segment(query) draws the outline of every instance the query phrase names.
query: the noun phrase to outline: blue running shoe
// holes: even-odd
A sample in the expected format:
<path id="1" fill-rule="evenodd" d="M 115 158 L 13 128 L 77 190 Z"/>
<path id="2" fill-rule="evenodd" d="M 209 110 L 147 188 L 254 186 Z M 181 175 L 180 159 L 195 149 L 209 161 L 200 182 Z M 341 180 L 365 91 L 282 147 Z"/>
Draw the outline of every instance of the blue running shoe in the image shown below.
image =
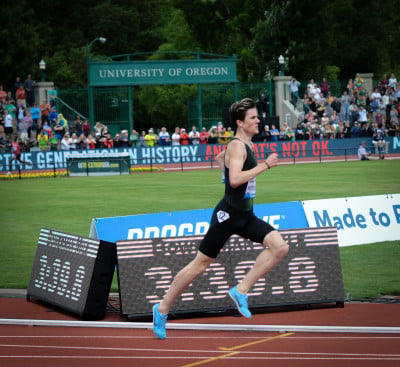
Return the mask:
<path id="1" fill-rule="evenodd" d="M 248 308 L 247 295 L 239 293 L 237 290 L 237 287 L 234 287 L 229 290 L 229 294 L 235 303 L 239 312 L 245 317 L 250 319 L 252 315 Z"/>
<path id="2" fill-rule="evenodd" d="M 158 310 L 159 306 L 159 304 L 157 304 L 153 306 L 153 330 L 156 336 L 160 339 L 165 339 L 166 337 L 166 329 L 167 315 L 160 314 Z"/>

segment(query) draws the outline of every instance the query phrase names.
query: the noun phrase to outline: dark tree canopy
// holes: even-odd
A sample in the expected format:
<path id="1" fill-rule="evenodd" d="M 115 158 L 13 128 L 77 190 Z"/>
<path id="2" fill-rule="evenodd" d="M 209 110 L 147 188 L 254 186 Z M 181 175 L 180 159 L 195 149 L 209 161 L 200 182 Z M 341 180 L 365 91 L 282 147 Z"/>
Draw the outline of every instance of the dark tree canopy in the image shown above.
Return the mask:
<path id="1" fill-rule="evenodd" d="M 382 3 L 370 0 L 306 0 L 302 1 L 282 0 L 79 0 L 63 1 L 37 0 L 6 0 L 2 2 L 2 25 L 0 29 L 0 84 L 9 91 L 18 75 L 23 81 L 29 73 L 36 81 L 40 79 L 39 60 L 44 59 L 47 65 L 46 76 L 60 88 L 87 88 L 86 47 L 93 39 L 102 36 L 107 38 L 106 44 L 94 43 L 90 55 L 103 57 L 130 53 L 164 51 L 195 51 L 238 56 L 238 77 L 241 82 L 261 82 L 279 72 L 278 55 L 286 56 L 286 72 L 305 82 L 312 78 L 319 80 L 333 70 L 336 78 L 347 80 L 359 72 L 373 72 L 378 79 L 383 73 L 400 74 L 400 68 L 397 61 L 400 57 L 400 0 L 389 0 Z M 150 90 L 138 90 L 134 96 L 140 103 L 136 112 L 143 120 L 179 114 L 174 104 L 196 98 L 195 86 L 177 86 L 168 90 L 159 86 Z M 150 101 L 164 101 L 162 109 Z M 185 108 L 181 108 L 181 114 L 177 119 L 184 118 Z"/>

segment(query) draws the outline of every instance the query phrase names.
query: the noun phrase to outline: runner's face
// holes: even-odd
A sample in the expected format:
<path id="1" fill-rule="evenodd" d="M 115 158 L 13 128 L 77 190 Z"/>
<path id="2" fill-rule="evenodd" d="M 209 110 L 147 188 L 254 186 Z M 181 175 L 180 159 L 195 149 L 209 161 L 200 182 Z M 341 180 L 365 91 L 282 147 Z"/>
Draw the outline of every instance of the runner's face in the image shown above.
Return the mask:
<path id="1" fill-rule="evenodd" d="M 248 133 L 252 135 L 256 135 L 259 131 L 259 125 L 260 121 L 258 118 L 256 107 L 251 109 L 247 110 L 245 117 L 245 119 L 243 122 L 243 129 Z"/>

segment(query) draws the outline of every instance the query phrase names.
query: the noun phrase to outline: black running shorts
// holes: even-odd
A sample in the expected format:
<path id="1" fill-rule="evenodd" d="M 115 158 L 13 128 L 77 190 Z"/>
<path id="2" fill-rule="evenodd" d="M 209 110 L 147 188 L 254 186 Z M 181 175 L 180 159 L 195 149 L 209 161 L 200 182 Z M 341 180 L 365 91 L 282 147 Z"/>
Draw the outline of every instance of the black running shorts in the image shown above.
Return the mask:
<path id="1" fill-rule="evenodd" d="M 269 224 L 257 217 L 255 215 L 253 211 L 242 211 L 233 208 L 223 200 L 221 200 L 214 210 L 212 216 L 210 226 L 208 231 L 201 242 L 199 247 L 199 251 L 212 258 L 216 258 L 222 248 L 230 237 L 234 234 L 258 243 L 262 243 L 266 235 L 275 229 Z"/>

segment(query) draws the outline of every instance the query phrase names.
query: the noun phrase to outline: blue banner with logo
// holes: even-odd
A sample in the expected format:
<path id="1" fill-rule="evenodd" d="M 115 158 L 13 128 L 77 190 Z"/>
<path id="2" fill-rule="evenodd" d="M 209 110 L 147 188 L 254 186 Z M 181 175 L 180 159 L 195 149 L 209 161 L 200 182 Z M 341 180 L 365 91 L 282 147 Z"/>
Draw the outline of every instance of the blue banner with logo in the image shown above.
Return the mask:
<path id="1" fill-rule="evenodd" d="M 112 242 L 123 240 L 152 238 L 185 236 L 196 235 L 203 235 L 207 232 L 213 209 L 206 209 L 148 214 L 103 218 L 93 218 L 90 232 L 90 237 Z M 259 204 L 254 206 L 254 212 L 258 217 L 271 224 L 274 228 L 279 229 L 307 228 L 308 224 L 301 202 L 289 202 L 285 203 Z"/>
<path id="2" fill-rule="evenodd" d="M 134 148 L 125 148 L 80 150 L 72 152 L 83 157 L 95 154 L 100 156 L 118 153 L 128 153 L 130 157 L 132 166 L 149 165 L 178 164 L 197 163 L 214 161 L 214 157 L 224 149 L 227 145 L 213 144 L 203 145 L 165 146 Z M 277 152 L 281 159 L 314 158 L 319 157 L 323 158 L 338 156 L 357 155 L 357 150 L 362 140 L 366 141 L 368 149 L 374 153 L 372 138 L 354 138 L 350 139 L 312 140 L 265 142 L 258 142 L 254 144 L 254 151 L 258 159 L 265 159 L 271 152 Z M 34 164 L 20 164 L 20 170 L 25 171 L 66 168 L 66 158 L 72 151 L 31 151 L 22 153 L 21 159 Z M 400 137 L 391 137 L 386 139 L 389 143 L 389 153 L 400 153 Z M 8 170 L 12 152 L 0 154 L 0 172 Z M 13 171 L 17 167 L 18 161 L 13 160 Z"/>

